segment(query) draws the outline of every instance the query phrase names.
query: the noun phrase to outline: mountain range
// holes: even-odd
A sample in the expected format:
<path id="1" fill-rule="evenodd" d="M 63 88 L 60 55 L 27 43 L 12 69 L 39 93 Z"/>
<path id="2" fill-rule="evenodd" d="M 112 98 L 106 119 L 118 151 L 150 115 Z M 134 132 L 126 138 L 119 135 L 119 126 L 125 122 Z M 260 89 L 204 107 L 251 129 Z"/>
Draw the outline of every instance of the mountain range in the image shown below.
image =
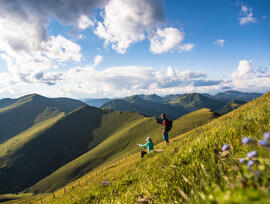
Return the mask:
<path id="1" fill-rule="evenodd" d="M 155 94 L 151 95 L 136 95 L 119 99 L 114 99 L 105 103 L 100 107 L 121 111 L 134 111 L 148 116 L 152 116 L 159 117 L 161 113 L 166 113 L 169 118 L 173 120 L 189 112 L 203 108 L 208 108 L 213 110 L 222 114 L 226 113 L 238 107 L 251 100 L 262 95 L 258 93 L 245 93 L 237 91 L 225 91 L 227 92 L 218 93 L 214 95 L 197 93 L 183 94 L 170 95 L 162 97 Z"/>

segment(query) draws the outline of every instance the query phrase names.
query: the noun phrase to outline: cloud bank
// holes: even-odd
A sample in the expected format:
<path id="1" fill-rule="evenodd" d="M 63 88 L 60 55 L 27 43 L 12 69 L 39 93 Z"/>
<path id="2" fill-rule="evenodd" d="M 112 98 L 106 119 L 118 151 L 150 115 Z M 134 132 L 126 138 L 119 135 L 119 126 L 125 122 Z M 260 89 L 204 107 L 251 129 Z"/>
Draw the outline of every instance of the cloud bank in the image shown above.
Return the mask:
<path id="1" fill-rule="evenodd" d="M 2 73 L 0 73 L 0 86 L 5 88 L 0 89 L 0 97 L 6 94 L 17 96 L 26 94 L 30 92 L 34 92 L 53 97 L 65 96 L 78 98 L 93 97 L 119 97 L 136 94 L 150 94 L 154 93 L 162 95 L 171 94 L 175 94 L 191 92 L 208 92 L 219 91 L 225 89 L 232 89 L 244 91 L 259 91 L 263 92 L 268 91 L 270 87 L 270 83 L 269 79 L 270 75 L 268 68 L 262 67 L 256 69 L 252 66 L 252 62 L 247 60 L 241 60 L 233 73 L 225 79 L 209 79 L 206 72 L 182 70 L 171 67 L 164 69 L 159 69 L 149 66 L 129 66 L 109 67 L 102 70 L 99 70 L 91 66 L 81 67 L 76 67 L 64 72 L 46 72 L 34 73 L 29 75 L 13 76 Z"/>

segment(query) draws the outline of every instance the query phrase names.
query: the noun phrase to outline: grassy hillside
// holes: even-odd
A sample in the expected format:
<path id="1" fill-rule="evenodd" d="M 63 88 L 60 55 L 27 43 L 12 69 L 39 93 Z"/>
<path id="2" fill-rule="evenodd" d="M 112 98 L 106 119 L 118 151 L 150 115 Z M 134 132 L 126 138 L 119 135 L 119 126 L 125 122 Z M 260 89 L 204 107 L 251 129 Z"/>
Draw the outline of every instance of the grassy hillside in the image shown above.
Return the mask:
<path id="1" fill-rule="evenodd" d="M 113 111 L 103 117 L 100 128 L 99 128 L 94 131 L 94 135 L 100 136 L 105 135 L 110 135 L 106 138 L 100 144 L 86 153 L 59 169 L 49 176 L 39 182 L 29 189 L 30 191 L 39 192 L 45 192 L 52 191 L 83 175 L 89 171 L 101 165 L 105 165 L 109 162 L 120 159 L 126 156 L 134 153 L 138 151 L 137 143 L 144 143 L 147 136 L 152 137 L 153 141 L 157 143 L 162 141 L 161 131 L 162 127 L 157 122 L 154 117 L 144 117 L 138 114 L 125 112 L 123 113 Z M 170 134 L 171 138 L 182 133 L 206 123 L 218 116 L 216 113 L 208 109 L 202 109 L 186 115 L 176 120 Z"/>
<path id="2" fill-rule="evenodd" d="M 0 143 L 2 143 L 16 135 L 21 133 L 35 124 L 46 120 L 57 115 L 62 112 L 67 113 L 80 107 L 86 105 L 82 102 L 77 100 L 65 98 L 48 98 L 35 94 L 30 94 L 17 99 L 2 99 L 0 104 L 2 104 L 2 108 L 0 108 Z"/>
<path id="3" fill-rule="evenodd" d="M 163 152 L 156 152 L 146 156 L 146 158 L 127 167 L 115 170 L 115 173 L 111 173 L 80 191 L 75 191 L 55 200 L 56 203 L 67 203 L 71 201 L 75 203 L 133 203 L 138 202 L 161 203 L 180 203 L 184 202 L 193 203 L 270 203 L 270 158 L 269 151 L 264 147 L 259 147 L 256 142 L 249 145 L 242 145 L 241 141 L 244 136 L 250 136 L 256 140 L 261 138 L 264 131 L 270 129 L 270 93 L 268 93 L 252 102 L 246 104 L 234 111 L 216 119 L 207 124 L 183 134 L 176 138 L 174 143 L 166 147 Z M 246 154 L 252 150 L 256 150 L 259 156 L 252 159 L 255 163 L 249 171 L 245 164 L 239 164 L 239 158 L 243 157 L 247 159 Z M 221 151 L 221 147 L 225 144 L 229 144 L 231 148 L 227 151 Z M 105 180 L 109 180 L 109 184 L 104 186 L 100 183 Z"/>

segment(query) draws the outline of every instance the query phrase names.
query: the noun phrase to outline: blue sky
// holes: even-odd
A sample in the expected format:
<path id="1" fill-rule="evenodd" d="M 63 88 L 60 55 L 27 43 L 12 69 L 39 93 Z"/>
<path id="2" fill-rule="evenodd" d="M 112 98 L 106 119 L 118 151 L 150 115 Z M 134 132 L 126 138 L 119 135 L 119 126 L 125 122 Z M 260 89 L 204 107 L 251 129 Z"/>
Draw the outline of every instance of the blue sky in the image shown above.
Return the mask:
<path id="1" fill-rule="evenodd" d="M 75 2 L 67 0 L 64 5 L 58 0 L 50 0 L 45 2 L 30 0 L 31 4 L 26 4 L 26 0 L 12 2 L 4 0 L 0 2 L 0 98 L 7 97 L 16 97 L 33 92 L 52 97 L 65 96 L 77 98 L 96 97 L 117 97 L 135 94 L 148 94 L 155 93 L 160 95 L 193 92 L 205 92 L 214 93 L 228 89 L 263 92 L 270 91 L 270 63 L 269 59 L 270 47 L 270 0 L 249 0 L 245 1 L 229 0 L 201 0 L 115 0 L 89 1 L 79 0 Z"/>

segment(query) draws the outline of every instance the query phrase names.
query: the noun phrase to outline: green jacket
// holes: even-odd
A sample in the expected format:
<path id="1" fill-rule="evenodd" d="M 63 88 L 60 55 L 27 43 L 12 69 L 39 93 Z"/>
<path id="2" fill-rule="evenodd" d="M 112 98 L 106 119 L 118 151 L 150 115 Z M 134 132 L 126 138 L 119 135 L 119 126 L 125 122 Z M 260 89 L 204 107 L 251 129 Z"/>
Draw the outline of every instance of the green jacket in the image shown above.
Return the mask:
<path id="1" fill-rule="evenodd" d="M 146 147 L 148 151 L 149 154 L 150 152 L 150 151 L 154 149 L 154 145 L 151 141 L 147 141 L 147 143 L 142 145 L 138 145 L 141 147 Z"/>

